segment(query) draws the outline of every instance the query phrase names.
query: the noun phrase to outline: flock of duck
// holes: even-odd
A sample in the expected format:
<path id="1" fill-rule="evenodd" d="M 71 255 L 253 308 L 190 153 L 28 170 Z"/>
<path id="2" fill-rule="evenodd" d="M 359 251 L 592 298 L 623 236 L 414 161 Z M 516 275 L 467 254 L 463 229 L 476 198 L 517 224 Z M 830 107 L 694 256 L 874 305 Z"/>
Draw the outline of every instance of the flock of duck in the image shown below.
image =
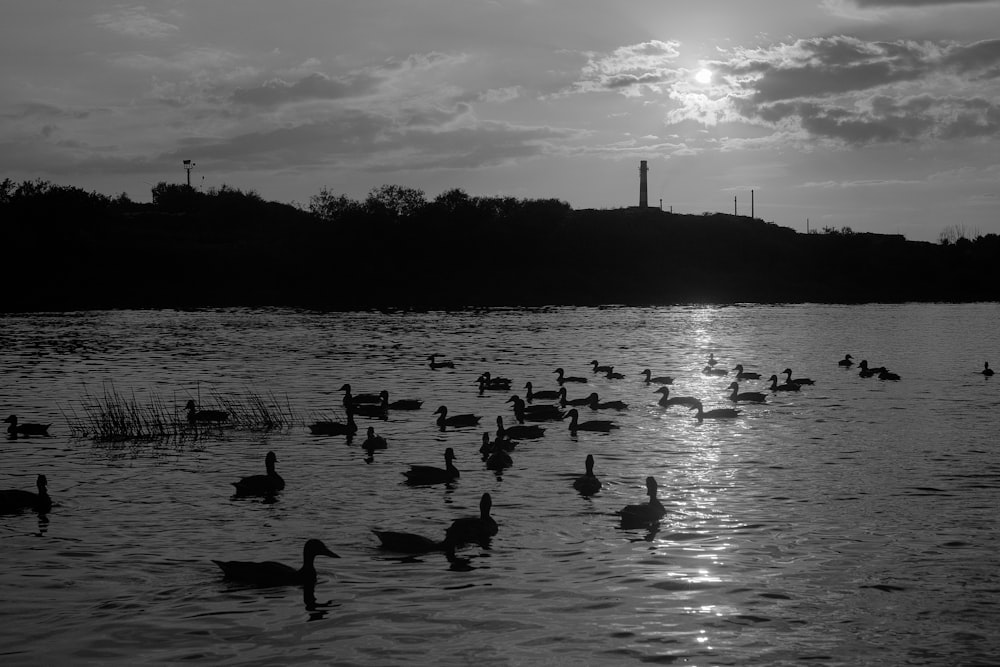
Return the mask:
<path id="1" fill-rule="evenodd" d="M 602 401 L 596 392 L 570 399 L 568 387 L 588 383 L 591 378 L 566 375 L 564 368 L 555 368 L 557 389 L 537 390 L 527 381 L 524 398 L 514 393 L 505 402 L 511 404 L 515 424 L 507 425 L 502 415 L 496 417 L 496 434 L 484 433 L 479 451 L 488 469 L 499 471 L 513 464 L 510 454 L 519 442 L 544 437 L 544 423 L 569 421 L 568 430 L 574 437 L 579 431 L 607 433 L 620 428 L 612 419 L 580 419 L 580 409 L 621 411 L 629 408 L 623 401 Z M 456 549 L 467 544 L 487 545 L 498 532 L 498 525 L 491 515 L 492 497 L 488 492 L 481 495 L 479 516 L 459 517 L 449 524 L 440 540 L 408 532 L 372 530 L 383 549 L 408 555 L 442 551 L 454 562 Z M 727 398 L 734 406 L 705 409 L 700 398 L 670 395 L 674 377 L 653 375 L 649 368 L 640 372 L 646 386 L 656 386 L 654 393 L 662 395 L 657 402 L 663 409 L 678 406 L 696 411 L 696 420 L 736 418 L 740 413 L 739 403 L 766 404 L 769 394 L 762 391 L 740 392 L 740 381 L 763 381 L 761 374 L 745 370 L 741 363 L 730 370 L 719 367 L 713 352 L 701 373 L 722 378 L 734 373 Z M 274 562 L 234 561 L 213 560 L 226 578 L 260 586 L 290 585 L 313 585 L 317 576 L 314 560 L 317 556 L 340 557 L 315 538 L 304 544 L 301 568 Z M 314 435 L 342 435 L 351 440 L 358 431 L 354 416 L 385 419 L 390 411 L 422 409 L 423 401 L 410 399 L 390 401 L 388 391 L 354 395 L 350 384 L 342 385 L 345 422 L 319 421 L 308 426 Z M 623 528 L 654 527 L 667 512 L 657 496 L 658 486 L 654 476 L 646 477 L 646 501 L 627 505 L 617 512 Z M 0 514 L 31 510 L 46 514 L 53 508 L 45 475 L 38 475 L 35 492 L 17 489 L 0 490 Z M 276 471 L 277 455 L 272 450 L 265 455 L 265 473 L 246 476 L 233 483 L 235 496 L 273 497 L 283 491 L 286 483 Z M 402 472 L 405 485 L 449 484 L 460 478 L 452 446 L 444 451 L 444 467 L 417 464 Z M 809 378 L 795 377 L 788 367 L 780 374 L 770 375 L 766 389 L 772 393 L 797 392 L 815 383 Z M 443 404 L 434 411 L 438 429 L 479 427 L 482 416 L 472 414 L 451 414 Z M 588 453 L 585 460 L 585 473 L 575 478 L 571 486 L 586 497 L 600 492 L 603 484 L 594 472 L 595 458 Z M 49 424 L 21 423 L 13 414 L 5 419 L 9 438 L 49 435 Z M 224 411 L 198 410 L 193 400 L 185 405 L 189 423 L 225 423 L 229 416 Z M 512 392 L 512 380 L 483 373 L 476 379 L 480 392 Z M 900 376 L 884 367 L 872 367 L 865 359 L 858 363 L 859 377 L 899 382 Z M 388 442 L 369 425 L 362 446 L 371 458 L 375 450 L 388 448 Z M 593 374 L 614 380 L 625 376 L 595 360 L 591 362 Z M 437 355 L 428 357 L 431 369 L 454 368 L 454 362 L 437 360 Z M 853 358 L 849 353 L 837 364 L 848 369 L 854 366 Z M 987 378 L 994 374 L 986 361 L 981 374 Z"/>

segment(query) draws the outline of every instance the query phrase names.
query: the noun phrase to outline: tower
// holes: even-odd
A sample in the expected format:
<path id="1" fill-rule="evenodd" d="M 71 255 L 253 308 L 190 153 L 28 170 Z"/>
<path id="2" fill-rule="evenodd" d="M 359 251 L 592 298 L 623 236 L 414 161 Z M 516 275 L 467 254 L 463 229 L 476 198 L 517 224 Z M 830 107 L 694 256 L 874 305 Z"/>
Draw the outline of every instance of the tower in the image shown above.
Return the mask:
<path id="1" fill-rule="evenodd" d="M 648 204 L 647 191 L 647 176 L 648 168 L 646 160 L 641 160 L 639 169 L 640 177 L 639 208 L 646 208 Z"/>

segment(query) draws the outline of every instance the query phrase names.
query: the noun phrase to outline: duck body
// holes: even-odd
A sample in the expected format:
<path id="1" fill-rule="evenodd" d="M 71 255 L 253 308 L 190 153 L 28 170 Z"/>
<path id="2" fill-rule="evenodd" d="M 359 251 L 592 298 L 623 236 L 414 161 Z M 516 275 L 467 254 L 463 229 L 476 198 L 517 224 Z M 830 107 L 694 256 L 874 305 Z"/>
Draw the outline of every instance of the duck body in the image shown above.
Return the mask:
<path id="1" fill-rule="evenodd" d="M 561 387 L 559 391 L 560 396 L 559 401 L 559 405 L 564 408 L 568 406 L 578 406 L 580 407 L 589 405 L 591 399 L 589 395 L 583 398 L 567 399 L 567 392 L 565 387 Z"/>
<path id="2" fill-rule="evenodd" d="M 47 491 L 47 477 L 39 474 L 36 479 L 37 492 L 32 492 L 19 489 L 0 490 L 0 513 L 15 513 L 24 510 L 33 510 L 44 513 L 51 509 L 52 503 Z"/>
<path id="3" fill-rule="evenodd" d="M 514 395 L 506 402 L 512 402 L 515 418 L 518 422 L 522 424 L 526 421 L 539 422 L 553 420 L 561 420 L 563 415 L 561 408 L 556 405 L 552 405 L 544 404 L 527 406 L 519 396 Z"/>
<path id="4" fill-rule="evenodd" d="M 432 369 L 437 369 L 446 368 L 453 369 L 455 366 L 453 362 L 449 360 L 437 361 L 436 358 L 441 355 L 435 354 L 428 355 L 429 367 Z"/>
<path id="5" fill-rule="evenodd" d="M 330 550 L 318 539 L 310 539 L 305 544 L 303 551 L 303 563 L 301 568 L 297 569 L 279 562 L 269 561 L 262 562 L 240 561 L 213 561 L 222 571 L 225 578 L 259 586 L 310 585 L 315 583 L 317 575 L 314 564 L 315 557 L 320 555 L 335 558 L 340 557 Z"/>
<path id="6" fill-rule="evenodd" d="M 848 368 L 852 366 L 854 362 L 853 363 L 853 358 L 851 354 L 846 354 L 843 360 L 838 361 L 838 365 L 842 367 L 846 367 Z"/>
<path id="7" fill-rule="evenodd" d="M 764 403 L 766 400 L 766 395 L 759 392 L 749 392 L 739 393 L 739 383 L 734 382 L 728 387 L 733 390 L 729 397 L 732 402 L 749 402 Z"/>
<path id="8" fill-rule="evenodd" d="M 497 416 L 497 440 L 507 439 L 522 440 L 542 438 L 546 429 L 537 425 L 517 425 L 505 428 L 502 416 Z"/>
<path id="9" fill-rule="evenodd" d="M 589 381 L 585 378 L 576 376 L 566 376 L 564 373 L 564 369 L 560 367 L 552 371 L 557 374 L 557 383 L 561 385 L 565 383 L 585 383 Z"/>
<path id="10" fill-rule="evenodd" d="M 600 365 L 597 360 L 593 360 L 589 363 L 591 363 L 593 367 L 593 373 L 605 373 L 612 372 L 614 367 L 611 365 Z"/>
<path id="11" fill-rule="evenodd" d="M 422 554 L 437 551 L 444 551 L 448 549 L 448 544 L 447 540 L 435 541 L 422 535 L 406 532 L 372 530 L 380 542 L 380 547 L 386 550 L 409 554 Z"/>
<path id="12" fill-rule="evenodd" d="M 724 376 L 728 375 L 728 371 L 726 369 L 714 368 L 713 366 L 707 365 L 702 369 L 702 373 L 706 375 L 715 376 Z"/>
<path id="13" fill-rule="evenodd" d="M 364 393 L 356 395 L 352 393 L 351 385 L 345 382 L 339 390 L 344 392 L 343 403 L 346 407 L 350 405 L 355 406 L 362 404 L 380 404 L 382 401 L 381 393 Z"/>
<path id="14" fill-rule="evenodd" d="M 735 418 L 740 414 L 740 410 L 733 408 L 720 408 L 704 411 L 703 407 L 700 401 L 693 409 L 697 410 L 696 418 L 699 422 L 705 419 L 722 419 Z"/>
<path id="15" fill-rule="evenodd" d="M 370 451 L 374 450 L 387 449 L 388 445 L 384 437 L 376 435 L 373 427 L 368 427 L 366 440 L 361 445 L 363 449 Z"/>
<path id="16" fill-rule="evenodd" d="M 283 490 L 285 486 L 285 482 L 275 470 L 277 459 L 274 451 L 269 451 L 266 455 L 265 460 L 266 474 L 246 476 L 237 481 L 232 483 L 235 488 L 236 496 L 271 496 Z"/>
<path id="17" fill-rule="evenodd" d="M 792 378 L 792 370 L 789 368 L 787 368 L 781 372 L 787 375 L 785 384 L 794 384 L 802 386 L 805 385 L 811 385 L 815 384 L 814 380 L 807 378 Z"/>
<path id="18" fill-rule="evenodd" d="M 488 371 L 481 374 L 477 381 L 479 383 L 481 391 L 486 390 L 493 390 L 510 391 L 512 382 L 510 379 L 501 377 L 493 377 L 489 371 Z"/>
<path id="19" fill-rule="evenodd" d="M 454 520 L 446 531 L 446 541 L 453 544 L 477 543 L 482 544 L 498 533 L 498 526 L 495 520 L 491 517 L 492 499 L 490 493 L 483 493 L 480 502 L 480 514 L 476 517 L 465 517 Z"/>
<path id="20" fill-rule="evenodd" d="M 10 415 L 3 421 L 9 424 L 7 430 L 8 434 L 15 437 L 20 436 L 49 436 L 48 430 L 51 424 L 23 423 L 18 423 L 18 419 L 16 415 Z"/>
<path id="21" fill-rule="evenodd" d="M 406 478 L 407 483 L 413 485 L 423 485 L 445 483 L 451 482 L 459 478 L 460 473 L 453 463 L 456 458 L 453 449 L 450 447 L 445 450 L 445 468 L 422 465 L 411 465 L 410 470 L 402 473 Z"/>
<path id="22" fill-rule="evenodd" d="M 645 503 L 627 505 L 619 511 L 620 520 L 623 528 L 631 528 L 646 527 L 656 524 L 667 512 L 657 497 L 657 484 L 654 477 L 650 476 L 645 479 L 649 500 Z"/>
<path id="23" fill-rule="evenodd" d="M 201 423 L 220 423 L 228 421 L 229 417 L 227 412 L 219 410 L 198 410 L 194 400 L 189 400 L 186 404 L 185 409 L 187 412 L 187 421 L 192 424 Z"/>
<path id="24" fill-rule="evenodd" d="M 737 364 L 733 370 L 737 371 L 736 378 L 738 380 L 757 380 L 761 378 L 761 373 L 751 372 L 745 371 L 742 364 Z"/>
<path id="25" fill-rule="evenodd" d="M 891 372 L 887 370 L 882 370 L 877 376 L 879 380 L 888 381 L 898 381 L 901 379 L 899 375 L 895 373 Z"/>
<path id="26" fill-rule="evenodd" d="M 555 400 L 559 398 L 560 394 L 559 390 L 546 390 L 534 391 L 531 382 L 527 382 L 525 386 L 526 390 L 525 400 L 529 403 L 536 399 L 541 400 Z"/>
<path id="27" fill-rule="evenodd" d="M 512 458 L 503 446 L 503 441 L 499 441 L 492 442 L 493 448 L 486 461 L 486 468 L 491 470 L 498 471 L 509 467 L 514 464 Z"/>
<path id="28" fill-rule="evenodd" d="M 696 398 L 688 396 L 670 397 L 668 387 L 660 387 L 654 392 L 662 394 L 662 396 L 657 403 L 662 407 L 669 408 L 677 405 L 692 408 L 696 407 L 700 401 Z"/>
<path id="29" fill-rule="evenodd" d="M 787 383 L 779 385 L 777 375 L 773 375 L 768 379 L 771 383 L 770 390 L 774 392 L 781 391 L 801 391 L 801 386 L 794 384 L 789 384 Z"/>
<path id="30" fill-rule="evenodd" d="M 624 403 L 623 401 L 617 400 L 601 402 L 596 392 L 590 394 L 586 406 L 593 410 L 602 410 L 606 409 L 619 410 L 619 411 L 628 409 L 628 404 Z"/>
<path id="31" fill-rule="evenodd" d="M 640 373 L 644 376 L 644 382 L 647 384 L 659 384 L 672 385 L 674 380 L 671 376 L 661 376 L 653 377 L 651 370 L 647 368 Z"/>
<path id="32" fill-rule="evenodd" d="M 573 484 L 573 488 L 583 495 L 592 495 L 600 491 L 602 487 L 601 481 L 594 473 L 594 460 L 593 456 L 588 454 L 585 460 L 585 473 L 574 480 Z"/>
<path id="33" fill-rule="evenodd" d="M 605 420 L 594 420 L 579 422 L 579 413 L 575 408 L 566 412 L 565 417 L 571 418 L 569 429 L 572 434 L 578 431 L 607 432 L 619 428 L 619 426 L 611 421 Z"/>
<path id="34" fill-rule="evenodd" d="M 994 372 L 989 366 L 989 361 L 984 362 L 984 369 L 980 373 L 987 377 L 993 376 Z"/>
<path id="35" fill-rule="evenodd" d="M 877 375 L 882 372 L 888 370 L 884 367 L 869 367 L 867 360 L 863 359 L 859 364 L 859 376 L 863 378 L 869 378 Z"/>
<path id="36" fill-rule="evenodd" d="M 346 423 L 330 421 L 319 421 L 309 425 L 310 432 L 314 435 L 345 435 L 352 436 L 357 432 L 358 428 L 353 417 L 353 412 L 349 409 Z"/>
<path id="37" fill-rule="evenodd" d="M 439 416 L 435 423 L 443 430 L 447 427 L 472 427 L 477 426 L 482 417 L 471 414 L 463 414 L 448 416 L 448 411 L 446 406 L 441 406 L 433 413 Z"/>
<path id="38" fill-rule="evenodd" d="M 387 390 L 380 391 L 381 404 L 388 410 L 417 410 L 422 408 L 423 401 L 415 399 L 400 399 L 393 401 L 389 401 L 389 394 Z"/>

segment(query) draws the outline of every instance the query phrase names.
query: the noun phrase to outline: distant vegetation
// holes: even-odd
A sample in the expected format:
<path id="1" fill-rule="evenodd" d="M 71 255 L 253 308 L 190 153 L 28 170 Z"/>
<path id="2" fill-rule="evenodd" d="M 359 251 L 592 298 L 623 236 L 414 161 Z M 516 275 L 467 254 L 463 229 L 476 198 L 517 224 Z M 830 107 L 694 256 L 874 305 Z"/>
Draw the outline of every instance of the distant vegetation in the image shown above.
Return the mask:
<path id="1" fill-rule="evenodd" d="M 901 236 L 853 232 L 849 227 L 805 235 L 758 219 L 724 214 L 682 215 L 650 209 L 575 210 L 561 200 L 471 196 L 456 188 L 429 200 L 422 191 L 392 184 L 373 189 L 363 202 L 325 189 L 310 199 L 308 209 L 263 200 L 257 193 L 226 186 L 202 192 L 184 185 L 161 183 L 153 188 L 151 203 L 135 203 L 126 196 L 111 197 L 42 181 L 0 182 L 0 205 L 8 280 L 3 310 L 59 310 L 132 307 L 293 306 L 327 309 L 444 308 L 469 306 L 799 302 L 1000 301 L 1000 237 L 969 232 L 960 226 L 946 226 L 937 244 L 907 241 Z"/>

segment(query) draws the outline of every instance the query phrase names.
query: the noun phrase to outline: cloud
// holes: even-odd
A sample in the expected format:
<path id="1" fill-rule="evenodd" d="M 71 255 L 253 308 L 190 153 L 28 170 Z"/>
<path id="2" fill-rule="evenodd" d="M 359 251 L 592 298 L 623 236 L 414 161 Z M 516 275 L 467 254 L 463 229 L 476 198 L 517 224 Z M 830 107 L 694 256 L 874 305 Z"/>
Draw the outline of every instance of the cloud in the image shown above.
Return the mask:
<path id="1" fill-rule="evenodd" d="M 152 14 L 143 6 L 118 8 L 115 12 L 99 14 L 93 17 L 93 21 L 98 25 L 114 32 L 134 38 L 145 39 L 162 39 L 172 35 L 179 29 L 177 25 L 168 22 Z"/>
<path id="2" fill-rule="evenodd" d="M 274 79 L 250 88 L 238 88 L 233 92 L 232 99 L 238 103 L 269 107 L 306 100 L 332 100 L 356 96 L 372 91 L 378 80 L 366 74 L 359 74 L 335 78 L 316 72 L 307 75 L 292 83 L 279 79 Z"/>
<path id="3" fill-rule="evenodd" d="M 640 86 L 655 86 L 675 81 L 679 74 L 673 63 L 679 56 L 679 42 L 671 41 L 650 40 L 650 41 L 620 47 L 609 53 L 602 54 L 593 52 L 587 53 L 588 61 L 581 71 L 580 79 L 573 84 L 572 92 L 616 91 L 626 95 L 638 95 Z"/>
<path id="4" fill-rule="evenodd" d="M 854 4 L 861 8 L 874 7 L 878 8 L 887 7 L 921 7 L 937 5 L 968 4 L 986 4 L 995 3 L 997 0 L 853 0 Z"/>

